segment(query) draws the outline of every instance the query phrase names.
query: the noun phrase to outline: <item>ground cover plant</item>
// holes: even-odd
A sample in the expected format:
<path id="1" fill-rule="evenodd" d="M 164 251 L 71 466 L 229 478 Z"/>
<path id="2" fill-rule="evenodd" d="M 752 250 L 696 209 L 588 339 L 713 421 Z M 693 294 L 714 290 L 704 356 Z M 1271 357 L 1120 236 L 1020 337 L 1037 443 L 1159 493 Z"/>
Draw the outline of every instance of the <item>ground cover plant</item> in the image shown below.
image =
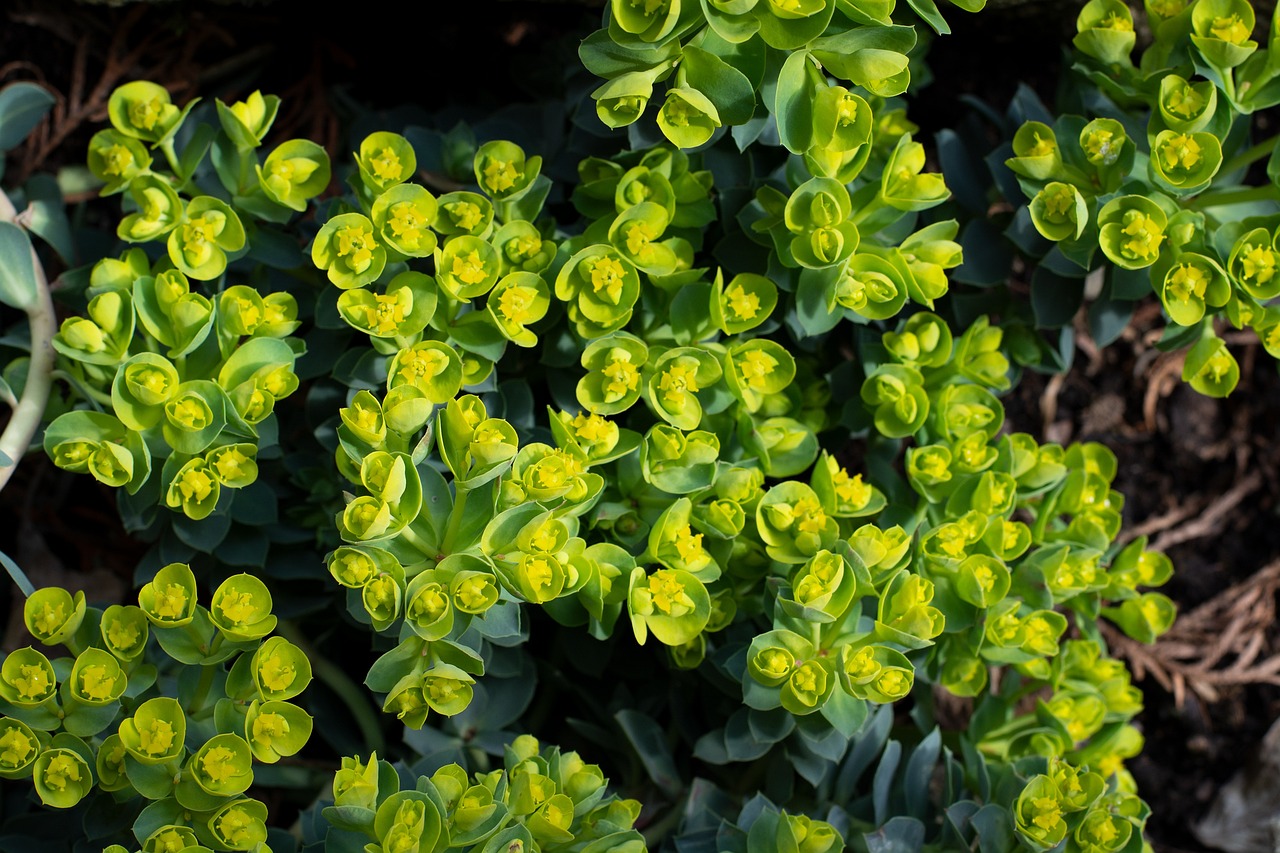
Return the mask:
<path id="1" fill-rule="evenodd" d="M 132 595 L 111 601 L 32 581 L 7 555 L 30 642 L 0 662 L 0 774 L 7 782 L 4 849 L 36 849 L 51 832 L 75 850 L 687 851 L 1144 850 L 1151 811 L 1127 765 L 1143 750 L 1142 695 L 1112 645 L 1151 643 L 1174 626 L 1173 563 L 1143 535 L 1126 534 L 1117 453 L 1099 442 L 1056 442 L 1006 424 L 1019 381 L 1069 366 L 1080 334 L 1095 347 L 1115 341 L 1145 302 L 1166 318 L 1159 347 L 1180 357 L 1189 393 L 1224 398 L 1241 381 L 1228 326 L 1280 354 L 1275 139 L 1254 139 L 1264 111 L 1280 102 L 1271 27 L 1246 0 L 1083 4 L 1055 105 L 1020 87 L 1006 110 L 985 106 L 928 140 L 918 133 L 911 96 L 931 76 L 927 48 L 962 16 L 989 14 L 981 0 L 611 0 L 596 28 L 572 35 L 576 58 L 539 125 L 519 106 L 459 123 L 449 109 L 354 110 L 337 141 L 279 131 L 289 100 L 250 86 L 227 100 L 122 76 L 98 92 L 104 118 L 85 139 L 84 167 L 6 180 L 0 220 L 0 291 L 11 358 L 0 387 L 14 408 L 0 442 L 6 480 L 29 447 L 111 500 L 138 547 Z M 15 153 L 56 103 L 45 87 L 21 81 L 0 89 L 0 148 Z M 91 226 L 63 199 L 78 189 L 107 227 Z"/>

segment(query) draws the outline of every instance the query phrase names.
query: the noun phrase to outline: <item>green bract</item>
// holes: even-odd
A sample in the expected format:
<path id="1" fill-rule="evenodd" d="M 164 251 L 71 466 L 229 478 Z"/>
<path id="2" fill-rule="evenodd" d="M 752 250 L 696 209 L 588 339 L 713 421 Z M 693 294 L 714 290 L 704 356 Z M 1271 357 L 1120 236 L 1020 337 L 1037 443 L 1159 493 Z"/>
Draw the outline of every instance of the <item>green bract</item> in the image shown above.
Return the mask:
<path id="1" fill-rule="evenodd" d="M 183 217 L 183 205 L 178 195 L 166 180 L 153 174 L 138 175 L 128 185 L 129 196 L 138 211 L 123 217 L 116 232 L 121 239 L 131 242 L 144 242 L 157 239 L 177 228 Z"/>
<path id="2" fill-rule="evenodd" d="M 397 275 L 387 284 L 385 293 L 377 294 L 363 288 L 347 289 L 338 295 L 337 305 L 340 315 L 353 327 L 372 337 L 387 338 L 410 338 L 422 332 L 434 316 L 438 302 L 438 292 L 433 279 L 423 273 L 407 271 Z"/>
<path id="3" fill-rule="evenodd" d="M 658 357 L 646 379 L 644 390 L 646 399 L 654 412 L 669 423 L 683 430 L 697 429 L 702 417 L 702 410 L 697 393 L 718 382 L 723 372 L 719 363 L 705 351 L 691 347 L 679 347 L 667 351 Z"/>
<path id="4" fill-rule="evenodd" d="M 260 91 L 255 90 L 245 100 L 235 102 L 229 106 L 219 100 L 215 102 L 220 123 L 222 127 L 237 148 L 241 150 L 248 150 L 258 147 L 262 142 L 275 119 L 280 103 L 279 97 L 272 95 L 263 96 Z"/>
<path id="5" fill-rule="evenodd" d="M 159 628 L 179 627 L 186 625 L 194 618 L 197 604 L 195 578 L 190 567 L 186 564 L 172 563 L 159 570 L 150 582 L 143 586 L 138 595 L 139 605 L 149 621 Z"/>
<path id="6" fill-rule="evenodd" d="M 147 142 L 157 143 L 173 134 L 194 102 L 182 110 L 171 103 L 169 94 L 162 86 L 146 81 L 135 81 L 116 88 L 108 100 L 108 115 L 115 129 L 124 135 Z"/>
<path id="7" fill-rule="evenodd" d="M 557 275 L 554 290 L 556 298 L 566 303 L 570 318 L 581 335 L 586 338 L 597 338 L 622 328 L 630 320 L 641 289 L 639 274 L 634 265 L 611 246 L 595 245 L 581 250 L 570 258 Z"/>
<path id="8" fill-rule="evenodd" d="M 1073 185 L 1055 181 L 1049 183 L 1031 201 L 1030 214 L 1037 231 L 1048 240 L 1080 239 L 1088 223 L 1088 205 L 1079 190 Z"/>
<path id="9" fill-rule="evenodd" d="M 165 764 L 180 758 L 185 753 L 184 742 L 187 726 L 187 720 L 178 701 L 168 697 L 156 697 L 140 704 L 132 716 L 121 722 L 118 733 L 123 747 L 133 759 L 146 766 Z"/>
<path id="10" fill-rule="evenodd" d="M 1077 19 L 1077 34 L 1072 43 L 1082 52 L 1107 65 L 1130 64 L 1129 55 L 1135 44 L 1136 38 L 1132 14 L 1128 6 L 1121 0 L 1090 0 L 1081 11 Z"/>
<path id="11" fill-rule="evenodd" d="M 491 243 L 478 237 L 464 234 L 450 239 L 441 250 L 436 251 L 437 284 L 453 298 L 464 302 L 487 293 L 492 289 L 499 279 L 501 268 L 498 252 Z"/>
<path id="12" fill-rule="evenodd" d="M 266 702 L 288 700 L 300 694 L 311 680 L 312 673 L 310 661 L 297 647 L 280 637 L 271 637 L 262 643 L 252 657 L 251 669 L 253 681 L 262 700 Z"/>
<path id="13" fill-rule="evenodd" d="M 83 592 L 77 592 L 74 597 L 66 590 L 55 586 L 34 591 L 25 601 L 23 607 L 24 624 L 32 636 L 44 645 L 59 645 L 75 634 L 84 618 L 86 606 Z"/>
<path id="14" fill-rule="evenodd" d="M 0 667 L 0 698 L 12 705 L 22 708 L 32 708 L 52 699 L 56 693 L 57 683 L 52 665 L 43 654 L 29 647 L 14 651 L 6 656 Z"/>
<path id="15" fill-rule="evenodd" d="M 1125 195 L 1113 199 L 1103 206 L 1098 215 L 1098 224 L 1101 230 L 1100 247 L 1109 260 L 1121 268 L 1133 270 L 1150 266 L 1158 258 L 1168 222 L 1167 216 L 1160 206 L 1149 198 L 1135 195 Z"/>
<path id="16" fill-rule="evenodd" d="M 308 201 L 323 192 L 331 180 L 330 162 L 323 148 L 308 140 L 294 139 L 282 143 L 273 150 L 261 165 L 256 166 L 257 174 L 262 191 L 273 201 L 296 211 L 305 211 Z"/>
<path id="17" fill-rule="evenodd" d="M 1207 186 L 1222 164 L 1221 144 L 1214 135 L 1206 132 L 1188 133 L 1167 130 L 1158 133 L 1152 145 L 1152 166 L 1156 177 L 1177 194 L 1190 194 Z"/>
<path id="18" fill-rule="evenodd" d="M 413 177 L 417 170 L 416 156 L 412 145 L 402 136 L 390 132 L 380 131 L 369 135 L 361 142 L 359 152 L 355 155 L 361 181 L 365 187 L 375 195 L 381 194 L 391 187 L 404 182 Z M 317 261 L 318 266 L 324 266 Z"/>
<path id="19" fill-rule="evenodd" d="M 245 739 L 235 734 L 218 734 L 206 741 L 188 760 L 186 770 L 199 788 L 208 794 L 217 797 L 235 796 L 244 792 L 253 782 L 253 773 L 251 768 L 252 756 L 249 746 Z"/>
<path id="20" fill-rule="evenodd" d="M 94 134 L 90 141 L 87 158 L 89 169 L 95 177 L 104 182 L 103 195 L 118 193 L 127 187 L 135 177 L 148 171 L 153 160 L 145 147 L 136 139 L 115 130 L 103 130 Z"/>
<path id="21" fill-rule="evenodd" d="M 637 642 L 643 643 L 650 632 L 664 645 L 675 646 L 688 642 L 701 633 L 708 623 L 711 613 L 710 597 L 703 583 L 688 571 L 666 568 L 647 574 L 643 568 L 637 567 L 630 572 L 627 584 L 627 609 Z"/>
<path id="22" fill-rule="evenodd" d="M 401 254 L 410 257 L 427 257 L 432 255 L 438 244 L 438 237 L 431 227 L 438 214 L 436 198 L 424 188 L 416 184 L 398 184 L 381 193 L 374 201 L 371 210 L 372 221 L 382 242 Z"/>
<path id="23" fill-rule="evenodd" d="M 695 148 L 707 142 L 721 123 L 720 115 L 715 105 L 704 93 L 692 88 L 682 87 L 668 90 L 666 100 L 658 113 L 657 123 L 664 136 L 679 148 Z"/>
<path id="24" fill-rule="evenodd" d="M 513 201 L 526 194 L 539 176 L 542 158 L 537 156 L 527 158 L 522 148 L 508 141 L 491 141 L 479 147 L 474 158 L 474 171 L 477 182 L 485 192 L 497 201 Z"/>
<path id="25" fill-rule="evenodd" d="M 224 637 L 233 642 L 243 642 L 261 639 L 274 630 L 277 619 L 271 612 L 272 604 L 271 596 L 266 586 L 260 579 L 248 574 L 240 574 L 227 579 L 213 593 L 209 611 L 210 619 Z"/>
<path id="26" fill-rule="evenodd" d="M 245 231 L 237 214 L 224 202 L 208 196 L 200 196 L 188 204 L 180 222 L 168 235 L 168 255 L 176 268 L 192 278 L 203 281 L 217 278 L 224 272 L 227 262 L 227 253 L 240 251 L 245 245 Z"/>
<path id="27" fill-rule="evenodd" d="M 386 262 L 386 249 L 375 239 L 373 223 L 360 213 L 344 213 L 329 219 L 318 233 L 312 246 L 311 257 L 316 267 L 326 270 L 329 279 L 334 285 L 345 290 L 374 282 L 381 274 Z"/>
<path id="28" fill-rule="evenodd" d="M 1174 73 L 1161 78 L 1158 105 L 1160 116 L 1169 129 L 1184 134 L 1193 134 L 1203 129 L 1213 117 L 1217 107 L 1217 89 L 1210 81 L 1190 82 Z"/>
<path id="29" fill-rule="evenodd" d="M 42 803 L 53 808 L 69 808 L 75 805 L 89 793 L 94 781 L 90 765 L 77 751 L 67 748 L 55 748 L 42 751 L 32 767 L 35 789 Z"/>
<path id="30" fill-rule="evenodd" d="M 1196 4 L 1192 12 L 1191 21 L 1193 32 L 1190 39 L 1201 55 L 1210 65 L 1220 69 L 1234 68 L 1244 62 L 1259 46 L 1250 38 L 1255 24 L 1255 15 L 1252 5 L 1244 0 L 1205 0 Z"/>

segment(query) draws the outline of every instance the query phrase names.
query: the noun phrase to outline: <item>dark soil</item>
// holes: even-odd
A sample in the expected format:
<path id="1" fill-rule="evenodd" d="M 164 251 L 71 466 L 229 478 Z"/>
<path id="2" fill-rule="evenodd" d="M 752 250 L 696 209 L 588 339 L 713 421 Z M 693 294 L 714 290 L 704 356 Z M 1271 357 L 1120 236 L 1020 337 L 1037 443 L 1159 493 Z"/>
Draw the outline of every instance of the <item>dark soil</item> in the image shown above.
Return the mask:
<path id="1" fill-rule="evenodd" d="M 64 115 L 44 138 L 9 161 L 5 184 L 20 174 L 82 162 L 86 141 L 105 118 L 105 94 L 117 83 L 145 77 L 171 86 L 178 100 L 197 94 L 231 101 L 259 88 L 285 98 L 278 128 L 291 135 L 308 135 L 340 149 L 338 130 L 354 103 L 384 110 L 414 101 L 431 107 L 465 89 L 470 109 L 545 95 L 565 86 L 563 70 L 576 64 L 576 39 L 599 24 L 599 2 L 451 2 L 428 27 L 412 26 L 388 7 L 348 5 L 339 18 L 322 18 L 313 5 L 290 2 L 240 7 L 190 3 L 110 8 L 28 0 L 6 4 L 0 31 L 0 84 L 21 78 L 42 81 L 64 95 Z M 1179 365 L 1152 347 L 1160 325 L 1159 311 L 1147 305 L 1118 341 L 1100 353 L 1082 346 L 1070 372 L 1060 379 L 1028 373 L 1006 401 L 1010 428 L 1052 441 L 1101 441 L 1114 450 L 1121 463 L 1115 487 L 1125 495 L 1125 528 L 1148 524 L 1155 543 L 1164 537 L 1178 571 L 1165 591 L 1188 613 L 1280 557 L 1280 446 L 1274 439 L 1280 419 L 1280 377 L 1271 358 L 1253 343 L 1232 346 L 1244 373 L 1239 389 L 1225 402 L 1201 398 L 1178 381 Z M 1147 747 L 1131 768 L 1153 812 L 1148 832 L 1157 850 L 1204 850 L 1189 830 L 1280 714 L 1280 688 L 1271 683 L 1212 684 L 1207 692 L 1189 677 L 1179 701 L 1151 675 L 1141 681 L 1147 708 L 1139 719 Z M 142 548 L 121 532 L 108 491 L 61 475 L 37 454 L 27 461 L 0 503 L 0 545 L 51 582 L 125 591 Z M 1073 30 L 1074 13 L 1058 0 L 993 5 L 981 15 L 958 20 L 955 34 L 936 43 L 929 60 L 938 81 L 919 95 L 911 115 L 928 131 L 953 125 L 965 114 L 959 91 L 1002 108 L 1021 79 L 1051 103 L 1062 50 Z M 1251 485 L 1237 505 L 1215 514 L 1215 500 Z M 1259 660 L 1280 649 L 1273 625 L 1266 630 Z M 1212 668 L 1225 671 L 1230 657 Z"/>

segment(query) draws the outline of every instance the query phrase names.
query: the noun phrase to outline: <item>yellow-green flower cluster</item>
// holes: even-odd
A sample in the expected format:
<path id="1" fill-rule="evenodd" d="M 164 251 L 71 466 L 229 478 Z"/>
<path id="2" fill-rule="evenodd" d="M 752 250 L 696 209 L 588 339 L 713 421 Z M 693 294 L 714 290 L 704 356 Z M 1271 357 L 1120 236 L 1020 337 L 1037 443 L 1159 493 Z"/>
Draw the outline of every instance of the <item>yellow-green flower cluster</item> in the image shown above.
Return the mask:
<path id="1" fill-rule="evenodd" d="M 640 803 L 609 793 L 600 767 L 585 762 L 576 752 L 562 752 L 558 747 L 544 747 L 531 735 L 521 735 L 505 746 L 502 768 L 469 774 L 458 764 L 444 765 L 429 776 L 418 776 L 415 787 L 401 790 L 401 778 L 391 764 L 373 754 L 366 760 L 345 757 L 332 785 L 333 804 L 323 810 L 323 817 L 333 829 L 365 836 L 371 848 L 428 853 L 444 838 L 451 848 L 467 851 L 503 849 L 516 852 L 576 845 L 598 849 L 645 853 L 646 844 L 634 825 L 640 814 Z"/>

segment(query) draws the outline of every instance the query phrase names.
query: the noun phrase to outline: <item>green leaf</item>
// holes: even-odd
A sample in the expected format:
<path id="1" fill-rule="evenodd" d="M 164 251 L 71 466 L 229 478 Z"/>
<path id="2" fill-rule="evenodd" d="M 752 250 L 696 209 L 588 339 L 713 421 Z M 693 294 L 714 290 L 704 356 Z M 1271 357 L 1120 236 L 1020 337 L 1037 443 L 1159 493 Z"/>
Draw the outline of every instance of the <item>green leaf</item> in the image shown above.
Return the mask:
<path id="1" fill-rule="evenodd" d="M 638 711 L 625 709 L 615 714 L 615 718 L 627 739 L 636 752 L 651 780 L 668 796 L 675 797 L 683 789 L 683 782 L 677 769 L 665 734 L 652 718 Z"/>
<path id="2" fill-rule="evenodd" d="M 1037 328 L 1055 328 L 1068 325 L 1081 305 L 1084 292 L 1084 278 L 1068 279 L 1039 267 L 1032 276 L 1031 291 L 1031 300 Z"/>
<path id="3" fill-rule="evenodd" d="M 702 92 L 715 105 L 722 123 L 730 125 L 742 124 L 750 119 L 755 107 L 754 88 L 745 75 L 716 55 L 696 47 L 691 46 L 684 48 L 681 66 L 687 85 Z"/>
<path id="4" fill-rule="evenodd" d="M 896 816 L 872 833 L 863 833 L 868 853 L 915 853 L 923 848 L 925 828 L 921 821 L 911 817 Z"/>
<path id="5" fill-rule="evenodd" d="M 607 30 L 602 29 L 587 37 L 579 47 L 579 56 L 587 70 L 600 77 L 611 79 L 627 72 L 648 70 L 675 57 L 680 50 L 678 40 L 670 40 L 659 46 L 641 48 L 634 45 L 622 46 L 613 41 Z"/>
<path id="6" fill-rule="evenodd" d="M 903 781 L 907 812 L 913 817 L 923 821 L 929 809 L 929 787 L 941 748 L 941 731 L 935 726 L 932 731 L 917 745 L 907 763 Z"/>
<path id="7" fill-rule="evenodd" d="M 38 286 L 35 274 L 31 242 L 25 232 L 17 226 L 8 222 L 0 222 L 0 301 L 14 308 L 28 310 L 36 303 L 38 296 Z"/>
<path id="8" fill-rule="evenodd" d="M 902 749 L 901 743 L 897 741 L 888 741 L 874 775 L 872 790 L 874 820 L 877 825 L 883 825 L 889 817 L 889 800 L 896 771 L 901 757 Z"/>
<path id="9" fill-rule="evenodd" d="M 793 53 L 788 57 L 779 74 L 773 111 L 777 121 L 780 141 L 792 153 L 801 154 L 810 146 L 813 130 L 813 101 L 816 93 L 812 76 L 810 72 L 811 65 L 808 51 L 801 50 Z"/>
<path id="10" fill-rule="evenodd" d="M 952 32 L 941 14 L 934 0 L 908 0 L 910 6 L 938 35 L 946 35 Z"/>
<path id="11" fill-rule="evenodd" d="M 56 98 L 42 86 L 28 82 L 17 82 L 0 89 L 0 152 L 12 149 L 19 145 L 44 117 L 56 102 Z"/>
<path id="12" fill-rule="evenodd" d="M 35 588 L 24 572 L 15 561 L 2 551 L 0 551 L 0 562 L 4 567 L 6 571 L 25 597 L 29 597 L 35 592 Z"/>
<path id="13" fill-rule="evenodd" d="M 1088 313 L 1090 332 L 1096 344 L 1101 347 L 1107 346 L 1116 340 L 1127 326 L 1133 314 L 1134 303 L 1130 301 L 1120 301 L 1108 298 L 1097 300 L 1089 306 Z"/>
<path id="14" fill-rule="evenodd" d="M 29 179 L 25 187 L 29 207 L 23 217 L 28 229 L 39 236 L 55 250 L 63 262 L 69 266 L 74 263 L 75 247 L 60 188 L 57 179 L 47 174 L 38 174 Z"/>

